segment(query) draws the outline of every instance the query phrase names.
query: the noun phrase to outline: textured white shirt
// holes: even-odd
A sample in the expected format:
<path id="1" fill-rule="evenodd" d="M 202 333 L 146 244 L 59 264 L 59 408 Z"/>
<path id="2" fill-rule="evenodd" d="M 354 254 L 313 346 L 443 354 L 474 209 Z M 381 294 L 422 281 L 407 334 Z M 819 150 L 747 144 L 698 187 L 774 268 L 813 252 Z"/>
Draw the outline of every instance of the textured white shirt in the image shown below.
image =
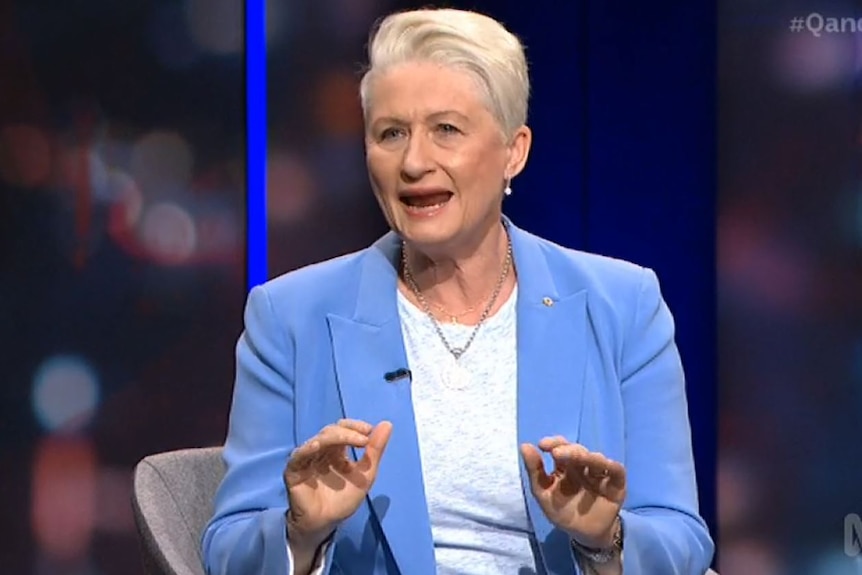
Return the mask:
<path id="1" fill-rule="evenodd" d="M 469 348 L 457 362 L 444 345 L 429 317 L 399 292 L 398 303 L 403 335 L 412 376 L 411 390 L 419 444 L 424 486 L 435 549 L 437 572 L 441 575 L 518 574 L 535 573 L 526 504 L 520 478 L 520 459 L 517 436 L 516 289 L 502 307 L 482 325 Z M 445 323 L 441 327 L 451 346 L 463 347 L 474 327 Z"/>

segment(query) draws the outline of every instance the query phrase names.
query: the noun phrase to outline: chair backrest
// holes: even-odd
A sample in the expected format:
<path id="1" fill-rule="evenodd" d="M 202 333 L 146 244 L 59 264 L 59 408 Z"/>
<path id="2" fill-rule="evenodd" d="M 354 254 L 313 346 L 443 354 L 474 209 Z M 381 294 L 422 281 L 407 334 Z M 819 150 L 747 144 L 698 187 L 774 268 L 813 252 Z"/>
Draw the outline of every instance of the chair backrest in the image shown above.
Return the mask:
<path id="1" fill-rule="evenodd" d="M 147 575 L 205 575 L 200 550 L 201 535 L 213 512 L 213 498 L 225 472 L 221 447 L 180 450 L 151 455 L 140 461 L 134 471 L 133 506 L 136 523 L 141 541 L 144 566 Z"/>

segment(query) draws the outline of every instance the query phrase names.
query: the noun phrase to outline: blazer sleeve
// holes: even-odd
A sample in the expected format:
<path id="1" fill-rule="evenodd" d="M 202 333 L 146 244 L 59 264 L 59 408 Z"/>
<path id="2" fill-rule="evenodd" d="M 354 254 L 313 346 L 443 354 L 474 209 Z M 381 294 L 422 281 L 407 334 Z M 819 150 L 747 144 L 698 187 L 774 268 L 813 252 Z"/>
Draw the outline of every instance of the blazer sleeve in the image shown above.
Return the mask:
<path id="1" fill-rule="evenodd" d="M 227 438 L 223 449 L 227 470 L 214 502 L 214 514 L 202 536 L 202 553 L 207 573 L 211 575 L 290 575 L 293 571 L 287 546 L 285 515 L 288 506 L 282 476 L 289 454 L 295 446 L 293 345 L 276 319 L 271 301 L 265 286 L 257 286 L 250 292 L 245 311 L 245 329 L 239 339 L 236 350 L 237 368 Z"/>
<path id="2" fill-rule="evenodd" d="M 624 337 L 621 366 L 621 391 L 624 408 L 625 434 L 625 458 L 628 478 L 627 497 L 621 514 L 624 530 L 623 573 L 661 573 L 665 575 L 702 575 L 711 563 L 714 546 L 705 523 L 699 514 L 697 492 L 683 370 L 674 338 L 674 320 L 661 295 L 657 277 L 652 270 L 643 269 L 637 303 L 631 325 Z"/>

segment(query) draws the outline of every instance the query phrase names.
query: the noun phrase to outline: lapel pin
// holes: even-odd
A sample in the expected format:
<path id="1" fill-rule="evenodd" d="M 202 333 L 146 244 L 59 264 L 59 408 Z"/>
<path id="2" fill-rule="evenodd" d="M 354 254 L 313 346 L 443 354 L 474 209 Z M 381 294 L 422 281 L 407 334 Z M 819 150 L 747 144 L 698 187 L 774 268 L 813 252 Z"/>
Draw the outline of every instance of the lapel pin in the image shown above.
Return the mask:
<path id="1" fill-rule="evenodd" d="M 553 306 L 554 302 L 550 297 L 544 297 L 542 301 L 545 306 L 549 307 Z"/>

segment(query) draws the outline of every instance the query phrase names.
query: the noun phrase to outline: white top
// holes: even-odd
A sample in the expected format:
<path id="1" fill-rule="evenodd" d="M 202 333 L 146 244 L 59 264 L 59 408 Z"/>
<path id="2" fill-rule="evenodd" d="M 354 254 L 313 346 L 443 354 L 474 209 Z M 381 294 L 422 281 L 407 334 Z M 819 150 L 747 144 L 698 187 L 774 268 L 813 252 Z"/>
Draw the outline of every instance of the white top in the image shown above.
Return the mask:
<path id="1" fill-rule="evenodd" d="M 439 575 L 536 573 L 530 540 L 531 534 L 520 476 L 521 464 L 517 436 L 516 289 L 501 308 L 482 325 L 469 348 L 457 362 L 440 339 L 430 318 L 399 292 L 398 303 L 403 335 L 412 376 L 411 390 L 419 444 L 423 478 Z M 466 343 L 474 327 L 447 323 L 440 325 L 450 345 L 460 347 Z"/>

